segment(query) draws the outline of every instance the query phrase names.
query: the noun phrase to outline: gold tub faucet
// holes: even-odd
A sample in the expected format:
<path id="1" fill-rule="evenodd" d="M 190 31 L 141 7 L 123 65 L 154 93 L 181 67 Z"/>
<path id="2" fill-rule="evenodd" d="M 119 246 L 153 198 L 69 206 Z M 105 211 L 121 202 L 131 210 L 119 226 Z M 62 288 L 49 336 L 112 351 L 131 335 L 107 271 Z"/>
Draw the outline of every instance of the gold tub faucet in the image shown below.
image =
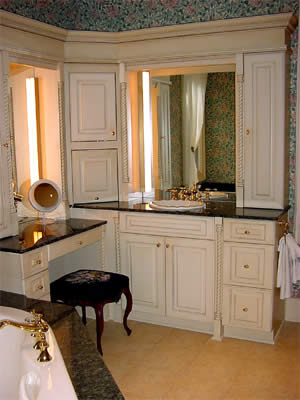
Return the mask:
<path id="1" fill-rule="evenodd" d="M 49 328 L 48 324 L 42 320 L 42 314 L 36 313 L 33 309 L 32 314 L 32 319 L 30 322 L 20 323 L 16 321 L 9 320 L 3 319 L 5 320 L 0 320 L 0 330 L 7 326 L 12 326 L 22 330 L 29 333 L 36 338 L 36 342 L 33 348 L 40 350 L 40 354 L 37 360 L 41 362 L 46 362 L 51 360 L 52 358 L 47 349 L 49 346 L 46 340 L 45 334 Z"/>

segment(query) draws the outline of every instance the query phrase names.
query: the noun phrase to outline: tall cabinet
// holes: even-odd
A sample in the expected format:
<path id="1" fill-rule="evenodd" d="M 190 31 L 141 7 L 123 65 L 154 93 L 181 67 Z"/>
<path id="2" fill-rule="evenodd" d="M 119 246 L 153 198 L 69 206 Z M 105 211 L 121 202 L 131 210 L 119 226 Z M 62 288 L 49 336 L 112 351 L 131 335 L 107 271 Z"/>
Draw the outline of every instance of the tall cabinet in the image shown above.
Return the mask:
<path id="1" fill-rule="evenodd" d="M 244 101 L 245 133 L 244 138 L 245 152 L 244 169 L 245 173 L 244 192 L 244 207 L 283 209 L 287 204 L 287 162 L 286 151 L 287 147 L 286 110 L 286 52 L 269 52 L 271 53 L 244 54 Z"/>
<path id="2" fill-rule="evenodd" d="M 118 99 L 117 86 L 117 69 L 113 67 L 104 67 L 95 65 L 71 64 L 65 64 L 65 81 L 67 137 L 69 200 L 74 203 L 114 201 L 118 201 L 118 153 L 119 145 L 117 123 L 117 103 Z"/>

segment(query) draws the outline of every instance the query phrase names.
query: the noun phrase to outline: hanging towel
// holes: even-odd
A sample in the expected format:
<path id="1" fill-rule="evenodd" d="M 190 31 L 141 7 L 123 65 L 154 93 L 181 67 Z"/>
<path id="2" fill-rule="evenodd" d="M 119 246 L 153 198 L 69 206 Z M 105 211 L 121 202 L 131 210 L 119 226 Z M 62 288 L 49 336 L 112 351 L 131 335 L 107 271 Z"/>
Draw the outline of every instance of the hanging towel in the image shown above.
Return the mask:
<path id="1" fill-rule="evenodd" d="M 292 278 L 289 253 L 287 242 L 283 236 L 279 242 L 279 248 L 278 246 L 279 255 L 278 266 L 277 283 L 277 287 L 280 288 L 280 299 L 285 299 L 291 297 L 292 293 Z"/>
<path id="2" fill-rule="evenodd" d="M 295 283 L 299 280 L 300 280 L 300 247 L 297 243 L 293 236 L 289 233 L 286 236 L 286 242 L 288 250 L 291 270 L 292 270 L 292 282 Z"/>

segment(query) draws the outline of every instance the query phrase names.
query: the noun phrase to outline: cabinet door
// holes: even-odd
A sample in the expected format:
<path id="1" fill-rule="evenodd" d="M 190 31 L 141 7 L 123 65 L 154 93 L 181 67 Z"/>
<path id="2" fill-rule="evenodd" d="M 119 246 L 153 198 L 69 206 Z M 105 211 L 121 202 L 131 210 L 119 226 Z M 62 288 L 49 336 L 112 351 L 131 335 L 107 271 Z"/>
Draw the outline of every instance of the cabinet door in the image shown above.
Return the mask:
<path id="1" fill-rule="evenodd" d="M 72 151 L 72 158 L 73 186 L 74 202 L 79 203 L 101 201 L 118 201 L 117 164 L 117 150 L 83 150 L 81 151 Z"/>
<path id="2" fill-rule="evenodd" d="M 285 130 L 285 57 L 284 51 L 275 53 L 247 54 L 244 59 L 245 73 L 245 182 L 244 207 L 272 208 L 279 209 L 284 208 L 285 204 Z"/>
<path id="3" fill-rule="evenodd" d="M 129 276 L 133 300 L 133 311 L 163 315 L 165 314 L 165 257 L 164 238 L 157 236 L 140 235 L 123 233 L 120 235 L 121 243 L 121 266 L 122 272 Z"/>
<path id="4" fill-rule="evenodd" d="M 116 105 L 115 98 L 116 94 L 115 87 L 115 73 L 70 73 L 70 101 L 71 123 L 71 141 L 83 141 L 116 140 Z"/>
<path id="5" fill-rule="evenodd" d="M 223 290 L 223 321 L 224 325 L 236 326 L 237 327 L 257 329 L 267 331 L 271 331 L 272 315 L 272 290 L 262 290 L 254 288 L 246 288 L 230 286 L 225 286 Z"/>
<path id="6" fill-rule="evenodd" d="M 166 285 L 167 315 L 173 317 L 184 319 L 204 321 L 212 321 L 214 318 L 214 241 L 174 238 L 166 238 Z"/>

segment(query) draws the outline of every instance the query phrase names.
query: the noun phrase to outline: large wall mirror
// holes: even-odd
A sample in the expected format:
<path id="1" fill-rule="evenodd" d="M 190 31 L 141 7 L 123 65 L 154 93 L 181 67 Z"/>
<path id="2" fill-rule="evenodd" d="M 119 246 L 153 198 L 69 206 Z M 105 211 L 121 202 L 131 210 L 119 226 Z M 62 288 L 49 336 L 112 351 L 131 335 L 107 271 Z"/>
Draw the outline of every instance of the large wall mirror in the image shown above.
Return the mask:
<path id="1" fill-rule="evenodd" d="M 133 191 L 149 192 L 154 190 L 164 190 L 174 187 L 190 185 L 200 182 L 209 182 L 219 184 L 225 184 L 234 192 L 236 171 L 235 141 L 236 111 L 235 98 L 236 84 L 234 64 L 157 69 L 129 72 L 130 120 Z"/>
<path id="2" fill-rule="evenodd" d="M 58 70 L 14 62 L 9 63 L 9 98 L 12 174 L 12 182 L 15 199 L 22 200 L 22 204 L 29 208 L 28 194 L 30 186 L 39 179 L 49 179 L 61 186 L 60 148 L 58 89 L 59 74 Z"/>

